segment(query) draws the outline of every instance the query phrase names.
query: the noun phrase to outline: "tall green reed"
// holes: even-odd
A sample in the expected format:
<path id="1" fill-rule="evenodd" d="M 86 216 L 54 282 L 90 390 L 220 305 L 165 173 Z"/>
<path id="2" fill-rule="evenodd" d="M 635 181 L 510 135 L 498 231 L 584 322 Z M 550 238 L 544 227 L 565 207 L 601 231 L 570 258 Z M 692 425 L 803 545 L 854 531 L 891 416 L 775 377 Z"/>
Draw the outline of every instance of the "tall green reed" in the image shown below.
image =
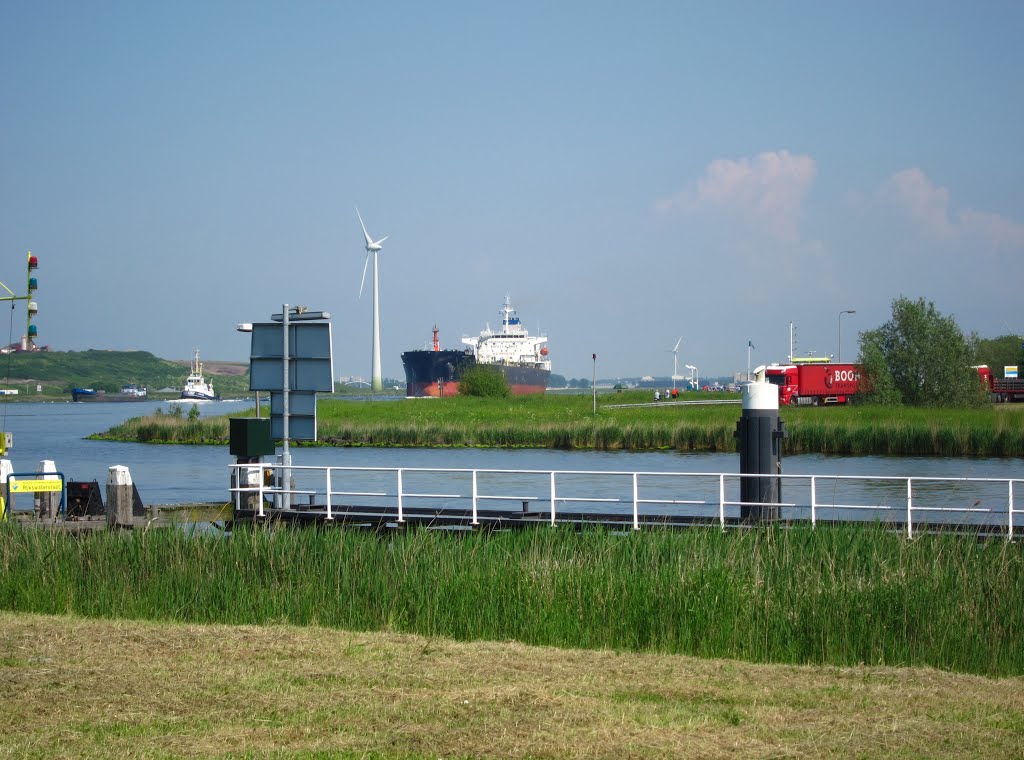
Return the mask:
<path id="1" fill-rule="evenodd" d="M 377 535 L 356 530 L 236 529 L 229 538 L 171 530 L 74 536 L 11 526 L 0 529 L 0 608 L 54 614 L 256 624 L 284 622 L 367 630 L 392 630 L 463 639 L 516 639 L 533 644 L 664 652 L 790 663 L 925 665 L 993 675 L 1024 674 L 1024 604 L 1024 559 L 1020 545 L 931 534 L 909 541 L 878 526 L 768 528 L 724 533 L 716 529 L 631 533 L 543 528 L 511 532 L 458 534 L 423 530 Z"/>

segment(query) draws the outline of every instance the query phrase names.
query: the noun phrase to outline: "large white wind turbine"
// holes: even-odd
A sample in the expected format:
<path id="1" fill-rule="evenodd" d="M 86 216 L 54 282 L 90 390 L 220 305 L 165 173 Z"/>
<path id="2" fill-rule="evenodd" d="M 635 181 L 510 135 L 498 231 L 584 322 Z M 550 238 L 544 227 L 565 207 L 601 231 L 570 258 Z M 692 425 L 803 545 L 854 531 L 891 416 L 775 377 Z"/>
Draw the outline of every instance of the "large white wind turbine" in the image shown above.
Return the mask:
<path id="1" fill-rule="evenodd" d="M 677 388 L 676 387 L 676 381 L 678 377 L 678 350 L 682 340 L 682 336 L 681 335 L 672 351 L 674 358 L 674 366 L 672 378 L 673 382 L 673 389 Z"/>
<path id="2" fill-rule="evenodd" d="M 379 335 L 379 310 L 378 265 L 377 254 L 382 248 L 382 243 L 390 236 L 385 236 L 375 241 L 369 235 L 357 207 L 356 208 L 357 213 L 365 240 L 366 255 L 359 293 L 360 300 L 365 282 L 366 270 L 372 253 L 373 257 L 373 291 L 372 314 L 373 323 L 372 334 L 372 350 L 371 387 L 372 391 L 382 391 L 382 380 Z"/>

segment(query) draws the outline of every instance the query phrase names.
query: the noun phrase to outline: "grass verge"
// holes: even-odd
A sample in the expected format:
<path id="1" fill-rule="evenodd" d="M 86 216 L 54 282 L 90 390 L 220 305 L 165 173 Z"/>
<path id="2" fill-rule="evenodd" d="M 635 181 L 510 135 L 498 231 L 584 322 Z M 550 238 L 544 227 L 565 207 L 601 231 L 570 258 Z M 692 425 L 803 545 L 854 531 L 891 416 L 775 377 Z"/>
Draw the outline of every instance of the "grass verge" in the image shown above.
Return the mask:
<path id="1" fill-rule="evenodd" d="M 772 666 L 664 655 L 529 647 L 519 643 L 458 643 L 449 639 L 387 633 L 363 633 L 311 627 L 194 625 L 0 613 L 0 757 L 151 758 L 477 758 L 824 757 L 1020 757 L 1024 751 L 1024 684 L 1021 679 L 992 679 L 921 669 Z"/>

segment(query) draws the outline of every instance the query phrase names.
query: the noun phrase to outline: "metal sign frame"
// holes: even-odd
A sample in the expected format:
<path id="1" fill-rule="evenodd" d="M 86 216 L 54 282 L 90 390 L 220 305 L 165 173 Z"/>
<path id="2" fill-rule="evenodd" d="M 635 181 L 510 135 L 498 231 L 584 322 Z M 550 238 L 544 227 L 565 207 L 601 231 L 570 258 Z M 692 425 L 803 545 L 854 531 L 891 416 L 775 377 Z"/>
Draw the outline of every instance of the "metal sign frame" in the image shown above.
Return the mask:
<path id="1" fill-rule="evenodd" d="M 331 324 L 327 322 L 302 321 L 289 324 L 289 389 L 293 391 L 314 392 L 333 392 L 333 358 Z M 283 358 L 282 322 L 253 323 L 250 357 L 250 391 L 283 391 Z"/>
<path id="2" fill-rule="evenodd" d="M 3 520 L 14 514 L 11 504 L 12 500 L 10 497 L 12 493 L 45 493 L 60 492 L 60 502 L 57 513 L 64 515 L 66 507 L 65 497 L 67 481 L 63 472 L 49 472 L 45 473 L 33 472 L 13 472 L 8 474 L 5 484 L 7 488 L 8 499 L 0 512 Z M 32 490 L 28 489 L 23 491 L 11 489 L 11 479 L 24 478 L 23 482 L 40 481 L 50 483 L 60 483 L 59 489 Z M 25 513 L 32 510 L 19 510 Z M 56 476 L 49 478 L 45 476 Z"/>

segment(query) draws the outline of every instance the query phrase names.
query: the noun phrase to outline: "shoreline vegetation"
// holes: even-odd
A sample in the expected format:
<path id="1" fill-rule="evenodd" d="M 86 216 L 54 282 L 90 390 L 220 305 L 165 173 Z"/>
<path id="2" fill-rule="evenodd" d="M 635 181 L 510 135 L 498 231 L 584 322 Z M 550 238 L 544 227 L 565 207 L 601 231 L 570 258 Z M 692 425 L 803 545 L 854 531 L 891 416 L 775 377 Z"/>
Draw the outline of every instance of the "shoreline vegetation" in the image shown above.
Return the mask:
<path id="1" fill-rule="evenodd" d="M 645 451 L 735 451 L 734 431 L 742 410 L 738 404 L 688 406 L 668 404 L 609 409 L 609 404 L 649 403 L 647 391 L 600 396 L 595 416 L 590 395 L 546 395 L 506 398 L 401 399 L 370 403 L 363 400 L 321 399 L 318 404 L 318 443 L 306 445 L 400 447 L 489 447 Z M 779 413 L 788 433 L 783 445 L 786 454 L 817 453 L 827 454 L 968 457 L 1024 457 L 1024 404 L 996 404 L 964 409 L 852 405 L 848 406 L 782 408 Z M 193 419 L 159 414 L 130 420 L 90 438 L 131 442 L 223 445 L 228 442 L 228 417 Z M 725 394 L 692 394 L 702 400 L 725 398 Z"/>
<path id="2" fill-rule="evenodd" d="M 468 641 L 517 641 L 530 645 L 576 649 L 645 652 L 795 665 L 931 667 L 992 677 L 1024 675 L 1024 605 L 1024 554 L 1020 545 L 1000 540 L 977 541 L 950 534 L 925 534 L 911 541 L 881 525 L 797 527 L 725 532 L 713 527 L 620 534 L 612 531 L 542 528 L 520 531 L 459 534 L 423 529 L 377 534 L 371 531 L 236 526 L 229 536 L 177 529 L 73 534 L 0 524 L 0 609 L 24 613 L 164 621 L 191 624 L 265 625 L 271 623 L 361 631 L 385 631 Z"/>

